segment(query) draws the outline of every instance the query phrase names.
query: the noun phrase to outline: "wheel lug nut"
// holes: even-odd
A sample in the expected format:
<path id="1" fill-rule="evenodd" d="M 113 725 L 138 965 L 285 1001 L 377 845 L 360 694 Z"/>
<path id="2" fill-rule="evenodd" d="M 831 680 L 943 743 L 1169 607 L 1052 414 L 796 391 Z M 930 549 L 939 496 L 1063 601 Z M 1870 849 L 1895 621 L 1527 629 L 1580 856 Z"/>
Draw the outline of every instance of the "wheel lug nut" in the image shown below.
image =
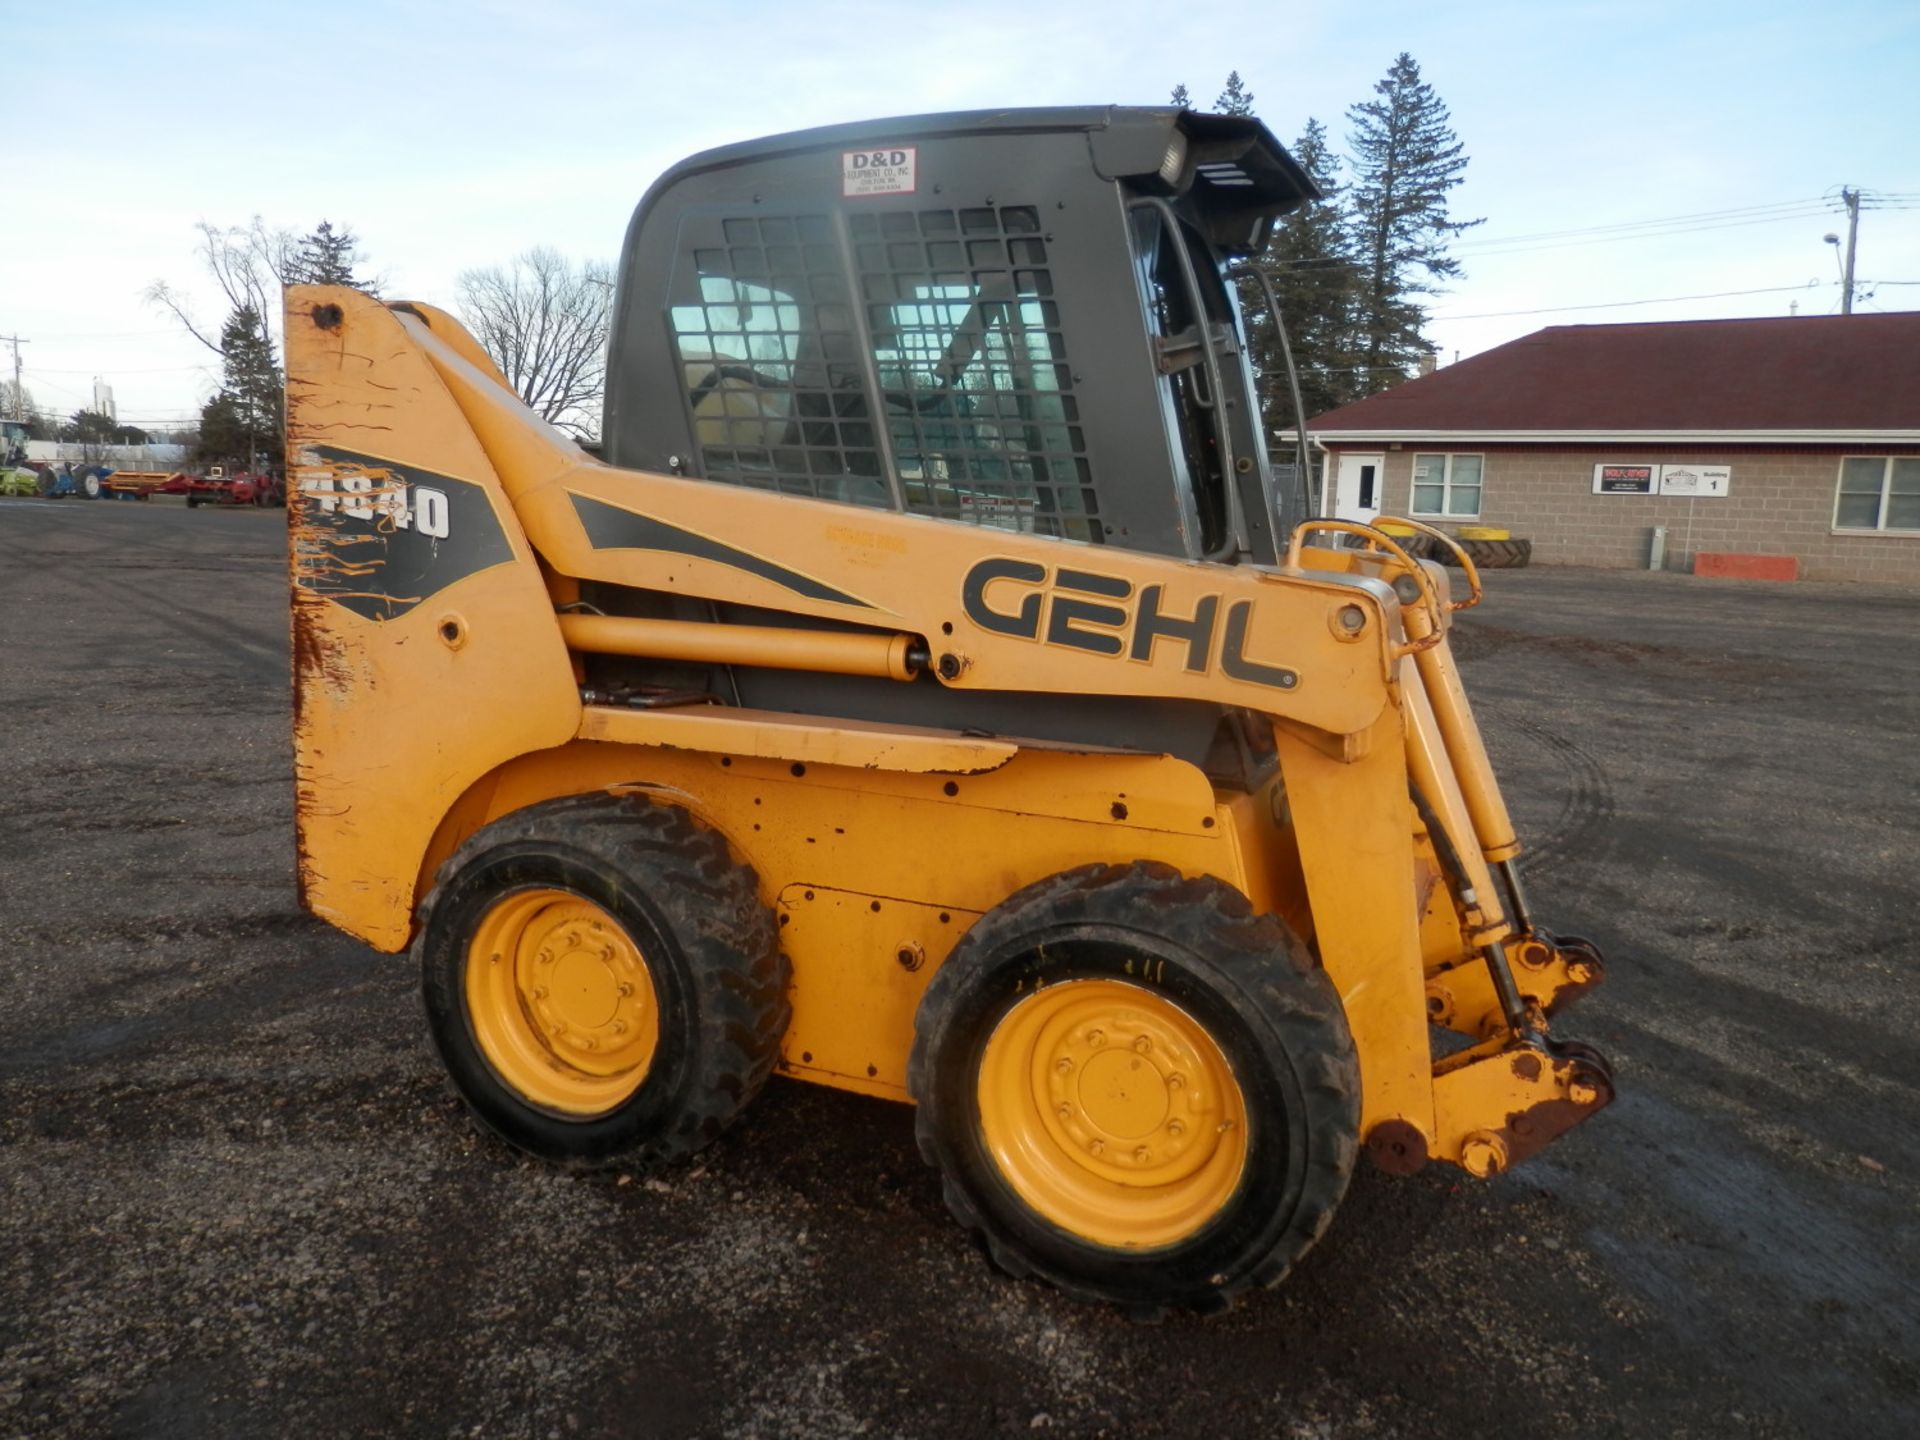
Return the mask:
<path id="1" fill-rule="evenodd" d="M 548 994 L 546 987 L 542 986 L 535 986 L 532 991 L 532 997 L 537 1001 L 546 999 Z"/>
<path id="2" fill-rule="evenodd" d="M 1217 1133 L 1224 1134 L 1233 1128 L 1234 1123 L 1231 1119 L 1220 1122 L 1217 1128 Z"/>
<path id="3" fill-rule="evenodd" d="M 1073 1111 L 1071 1105 L 1065 1104 L 1061 1104 L 1057 1110 L 1059 1117 L 1064 1121 L 1072 1119 Z"/>
<path id="4" fill-rule="evenodd" d="M 538 960 L 540 964 L 547 965 L 552 964 L 555 958 L 552 951 L 544 949 L 538 953 Z"/>
<path id="5" fill-rule="evenodd" d="M 1098 1138 L 1094 1138 L 1089 1144 L 1089 1149 L 1091 1153 L 1097 1156 L 1103 1153 L 1104 1149 L 1104 1141 Z"/>
<path id="6" fill-rule="evenodd" d="M 634 988 L 631 983 L 625 982 L 620 982 L 617 988 L 619 994 L 623 997 L 630 997 L 634 992 Z"/>
<path id="7" fill-rule="evenodd" d="M 1145 1163 L 1150 1157 L 1150 1153 L 1147 1147 L 1141 1146 L 1134 1151 L 1133 1157 L 1136 1162 Z"/>
<path id="8" fill-rule="evenodd" d="M 614 954 L 614 949 L 610 946 L 601 946 L 599 953 L 599 957 L 603 962 L 612 961 Z"/>
<path id="9" fill-rule="evenodd" d="M 1142 1055 L 1148 1054 L 1152 1048 L 1151 1040 L 1145 1036 L 1140 1036 L 1133 1042 L 1133 1050 Z"/>
<path id="10" fill-rule="evenodd" d="M 1056 1063 L 1055 1070 L 1062 1075 L 1069 1074 L 1074 1068 L 1072 1059 L 1068 1057 L 1061 1057 Z"/>
<path id="11" fill-rule="evenodd" d="M 627 1022 L 622 1019 L 615 1019 L 611 1024 L 611 1030 L 616 1034 L 624 1034 L 628 1028 Z"/>
<path id="12" fill-rule="evenodd" d="M 598 1046 L 598 1042 L 596 1038 L 590 1035 L 582 1037 L 580 1042 L 583 1048 L 590 1051 L 597 1050 Z"/>
<path id="13" fill-rule="evenodd" d="M 1178 1118 L 1168 1121 L 1167 1129 L 1169 1134 L 1175 1137 L 1182 1135 L 1185 1129 L 1184 1125 Z"/>
<path id="14" fill-rule="evenodd" d="M 567 942 L 571 947 L 578 947 L 582 943 L 580 934 L 577 930 L 568 933 Z"/>
<path id="15" fill-rule="evenodd" d="M 1184 1086 L 1185 1082 L 1182 1074 L 1175 1072 L 1166 1076 L 1165 1085 L 1171 1090 L 1179 1090 Z"/>
<path id="16" fill-rule="evenodd" d="M 1098 1028 L 1087 1031 L 1086 1040 L 1089 1045 L 1098 1046 L 1104 1042 L 1104 1032 Z"/>

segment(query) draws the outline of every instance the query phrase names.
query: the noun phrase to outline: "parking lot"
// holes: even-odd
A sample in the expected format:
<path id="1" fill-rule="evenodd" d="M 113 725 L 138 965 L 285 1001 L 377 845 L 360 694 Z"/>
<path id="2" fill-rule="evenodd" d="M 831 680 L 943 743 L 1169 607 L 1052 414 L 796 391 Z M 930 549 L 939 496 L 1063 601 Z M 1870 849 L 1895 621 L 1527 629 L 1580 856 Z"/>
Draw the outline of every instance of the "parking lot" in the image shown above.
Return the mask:
<path id="1" fill-rule="evenodd" d="M 1223 1318 L 1141 1326 L 994 1273 L 944 1210 L 903 1108 L 776 1079 L 739 1126 L 689 1166 L 655 1177 L 570 1177 L 517 1157 L 470 1126 L 428 1051 L 411 970 L 302 915 L 294 899 L 283 512 L 0 500 L 0 949 L 0 1434 L 970 1435 L 1002 1432 L 1137 1435 L 1899 1435 L 1920 1433 L 1920 892 L 1920 593 L 1840 585 L 1778 586 L 1570 568 L 1497 573 L 1455 642 L 1530 855 L 1529 888 L 1547 923 L 1594 937 L 1611 958 L 1609 982 L 1558 1027 L 1609 1052 L 1621 1100 L 1531 1164 L 1485 1185 L 1438 1167 L 1405 1181 L 1362 1169 L 1329 1235 L 1284 1285 Z"/>

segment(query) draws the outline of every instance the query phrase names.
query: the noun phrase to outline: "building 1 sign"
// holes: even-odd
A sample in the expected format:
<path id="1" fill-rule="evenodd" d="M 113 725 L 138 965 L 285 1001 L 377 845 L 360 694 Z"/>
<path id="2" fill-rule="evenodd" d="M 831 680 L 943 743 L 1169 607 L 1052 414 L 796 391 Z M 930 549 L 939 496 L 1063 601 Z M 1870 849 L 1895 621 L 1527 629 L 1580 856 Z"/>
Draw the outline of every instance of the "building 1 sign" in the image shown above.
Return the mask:
<path id="1" fill-rule="evenodd" d="M 1659 494 L 1694 497 L 1724 497 L 1728 492 L 1730 481 L 1730 467 L 1717 465 L 1678 464 L 1660 466 Z"/>
<path id="2" fill-rule="evenodd" d="M 1593 494 L 1682 496 L 1690 498 L 1723 498 L 1730 492 L 1731 466 L 1689 463 L 1663 465 L 1623 463 L 1599 463 L 1594 465 Z"/>

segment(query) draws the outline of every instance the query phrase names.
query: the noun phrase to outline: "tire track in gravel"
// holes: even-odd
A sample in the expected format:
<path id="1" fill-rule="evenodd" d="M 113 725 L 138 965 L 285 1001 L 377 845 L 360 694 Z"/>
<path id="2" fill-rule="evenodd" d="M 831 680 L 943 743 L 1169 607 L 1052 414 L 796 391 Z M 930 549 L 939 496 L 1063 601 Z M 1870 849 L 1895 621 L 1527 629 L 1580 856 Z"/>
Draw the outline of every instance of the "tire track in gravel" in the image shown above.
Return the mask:
<path id="1" fill-rule="evenodd" d="M 1541 837 L 1529 843 L 1516 862 L 1520 872 L 1530 878 L 1555 871 L 1577 853 L 1587 864 L 1602 861 L 1613 849 L 1612 827 L 1617 811 L 1612 783 L 1604 768 L 1587 749 L 1537 721 L 1515 720 L 1512 727 L 1551 753 L 1566 771 L 1567 783 L 1559 814 Z"/>

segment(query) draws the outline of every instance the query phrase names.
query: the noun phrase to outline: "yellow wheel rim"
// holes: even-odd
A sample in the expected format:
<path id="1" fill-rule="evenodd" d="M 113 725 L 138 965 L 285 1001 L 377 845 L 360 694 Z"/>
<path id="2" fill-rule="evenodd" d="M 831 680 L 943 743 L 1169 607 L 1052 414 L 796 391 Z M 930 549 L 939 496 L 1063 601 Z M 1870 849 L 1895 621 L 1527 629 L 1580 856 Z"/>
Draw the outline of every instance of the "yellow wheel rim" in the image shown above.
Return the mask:
<path id="1" fill-rule="evenodd" d="M 1244 1169 L 1248 1139 L 1244 1098 L 1221 1048 L 1194 1018 L 1153 990 L 1122 981 L 1087 979 L 1045 987 L 1016 1003 L 988 1038 L 977 1080 L 983 1142 L 1003 1176 L 1024 1202 L 1052 1223 L 1093 1244 L 1125 1249 L 1171 1246 L 1203 1229 L 1236 1193 Z"/>
<path id="2" fill-rule="evenodd" d="M 496 900 L 484 914 L 468 947 L 465 988 L 468 1012 L 476 1042 L 495 1074 L 533 1105 L 571 1115 L 603 1114 L 627 1100 L 645 1080 L 658 1044 L 659 1008 L 649 966 L 626 930 L 601 907 L 569 891 L 543 888 L 515 891 Z"/>

